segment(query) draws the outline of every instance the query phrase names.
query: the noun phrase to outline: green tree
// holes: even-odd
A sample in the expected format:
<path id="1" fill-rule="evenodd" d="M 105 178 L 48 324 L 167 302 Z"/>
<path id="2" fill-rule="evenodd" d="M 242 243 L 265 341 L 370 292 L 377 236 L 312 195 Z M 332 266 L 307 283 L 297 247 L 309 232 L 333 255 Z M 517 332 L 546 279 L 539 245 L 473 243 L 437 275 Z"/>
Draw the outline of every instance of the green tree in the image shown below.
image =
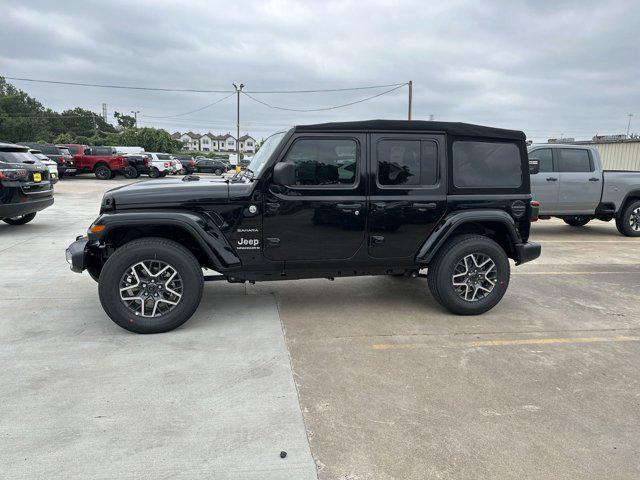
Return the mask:
<path id="1" fill-rule="evenodd" d="M 69 133 L 63 133 L 56 136 L 53 141 L 56 144 L 71 144 L 76 143 L 76 138 L 72 135 Z"/>
<path id="2" fill-rule="evenodd" d="M 122 114 L 118 112 L 114 112 L 114 117 L 115 117 L 117 121 L 119 126 L 125 129 L 132 128 L 136 126 L 136 122 L 135 117 L 128 115 Z"/>

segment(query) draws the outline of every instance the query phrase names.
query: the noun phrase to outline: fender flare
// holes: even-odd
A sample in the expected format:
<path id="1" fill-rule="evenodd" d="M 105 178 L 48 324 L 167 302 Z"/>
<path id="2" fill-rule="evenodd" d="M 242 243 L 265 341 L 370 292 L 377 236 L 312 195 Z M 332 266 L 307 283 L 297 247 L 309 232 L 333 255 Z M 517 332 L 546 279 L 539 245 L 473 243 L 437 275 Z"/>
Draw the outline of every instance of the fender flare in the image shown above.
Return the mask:
<path id="1" fill-rule="evenodd" d="M 416 259 L 418 263 L 424 264 L 429 263 L 440 248 L 459 226 L 468 223 L 499 222 L 505 226 L 511 241 L 514 246 L 522 243 L 522 239 L 516 227 L 514 219 L 507 213 L 502 210 L 476 210 L 472 211 L 460 211 L 452 213 L 445 217 L 443 221 L 432 233 L 419 250 Z"/>
<path id="2" fill-rule="evenodd" d="M 623 200 L 621 201 L 617 214 L 617 216 L 621 216 L 627 204 L 627 202 L 631 201 L 632 198 L 640 198 L 640 189 L 636 189 L 638 190 L 633 190 L 627 193 Z"/>
<path id="3" fill-rule="evenodd" d="M 133 212 L 103 213 L 92 225 L 105 225 L 104 229 L 98 233 L 89 233 L 90 244 L 103 244 L 104 240 L 114 229 L 129 226 L 139 228 L 145 226 L 170 226 L 177 227 L 183 230 L 195 240 L 211 263 L 220 271 L 228 270 L 241 265 L 241 261 L 229 244 L 218 226 L 205 214 L 199 214 L 191 212 L 167 211 L 151 211 Z"/>

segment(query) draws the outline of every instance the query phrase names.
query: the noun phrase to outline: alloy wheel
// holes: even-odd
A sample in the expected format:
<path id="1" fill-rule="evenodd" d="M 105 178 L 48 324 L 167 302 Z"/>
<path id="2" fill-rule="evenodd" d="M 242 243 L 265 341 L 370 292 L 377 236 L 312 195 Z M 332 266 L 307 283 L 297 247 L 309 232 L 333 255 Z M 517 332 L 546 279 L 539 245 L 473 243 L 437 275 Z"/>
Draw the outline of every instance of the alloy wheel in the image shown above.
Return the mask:
<path id="1" fill-rule="evenodd" d="M 119 286 L 120 297 L 125 306 L 135 315 L 143 317 L 159 317 L 172 311 L 179 303 L 183 294 L 183 284 L 181 276 L 173 266 L 165 262 L 157 260 L 144 260 L 133 265 L 127 269 L 121 278 Z"/>
<path id="2" fill-rule="evenodd" d="M 632 211 L 629 220 L 629 224 L 632 230 L 636 231 L 636 232 L 640 231 L 640 206 Z"/>
<path id="3" fill-rule="evenodd" d="M 474 302 L 481 300 L 489 295 L 493 290 L 497 281 L 497 270 L 495 262 L 488 255 L 481 253 L 473 253 L 465 256 L 456 263 L 452 277 L 452 284 L 459 297 L 466 301 Z"/>

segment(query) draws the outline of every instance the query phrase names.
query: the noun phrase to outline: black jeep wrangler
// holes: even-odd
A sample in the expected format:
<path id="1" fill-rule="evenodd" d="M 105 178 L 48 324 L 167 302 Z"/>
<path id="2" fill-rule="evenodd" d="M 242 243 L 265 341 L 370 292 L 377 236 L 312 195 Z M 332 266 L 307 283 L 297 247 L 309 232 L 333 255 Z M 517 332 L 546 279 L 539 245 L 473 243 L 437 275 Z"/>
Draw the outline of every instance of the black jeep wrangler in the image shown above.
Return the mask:
<path id="1" fill-rule="evenodd" d="M 89 228 L 87 237 L 79 237 L 66 251 L 73 272 L 87 270 L 99 284 L 100 301 L 107 314 L 121 327 L 139 333 L 166 332 L 184 323 L 199 306 L 205 280 L 227 279 L 230 283 L 366 275 L 422 276 L 420 270 L 427 268 L 428 283 L 435 300 L 456 314 L 481 314 L 496 305 L 505 293 L 510 279 L 510 258 L 519 264 L 538 258 L 541 247 L 528 241 L 531 220 L 537 217 L 537 207 L 531 201 L 527 151 L 523 132 L 458 123 L 374 120 L 300 126 L 268 137 L 245 171 L 228 180 L 188 176 L 183 179 L 142 182 L 108 191 L 102 199 L 101 214 Z M 202 268 L 216 270 L 220 275 L 204 276 Z"/>

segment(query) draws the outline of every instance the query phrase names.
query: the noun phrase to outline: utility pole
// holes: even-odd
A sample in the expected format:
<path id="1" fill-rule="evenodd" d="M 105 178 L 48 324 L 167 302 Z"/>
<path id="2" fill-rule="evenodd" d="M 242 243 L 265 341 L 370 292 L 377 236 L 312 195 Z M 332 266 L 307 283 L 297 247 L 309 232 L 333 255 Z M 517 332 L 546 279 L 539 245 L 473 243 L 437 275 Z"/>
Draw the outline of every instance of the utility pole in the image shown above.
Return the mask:
<path id="1" fill-rule="evenodd" d="M 234 83 L 232 84 L 236 91 L 237 95 L 237 127 L 236 148 L 237 160 L 236 171 L 240 171 L 240 144 L 239 140 L 240 136 L 240 97 L 242 90 L 244 86 L 243 84 L 237 85 Z"/>
<path id="2" fill-rule="evenodd" d="M 141 112 L 139 111 L 131 111 L 132 114 L 134 114 L 135 123 L 134 124 L 135 128 L 137 128 L 137 114 Z"/>
<path id="3" fill-rule="evenodd" d="M 412 120 L 412 82 L 411 79 L 408 83 L 408 120 Z"/>
<path id="4" fill-rule="evenodd" d="M 630 127 L 631 118 L 633 117 L 633 114 L 631 113 L 628 114 L 629 120 L 628 119 L 627 133 L 626 131 L 627 138 L 629 137 Z"/>
<path id="5" fill-rule="evenodd" d="M 95 113 L 91 112 L 92 113 L 92 117 L 94 128 L 94 136 L 97 136 L 98 132 L 98 129 L 95 116 Z"/>
<path id="6" fill-rule="evenodd" d="M 102 116 L 104 121 L 107 122 L 107 105 L 106 103 L 102 103 Z"/>

